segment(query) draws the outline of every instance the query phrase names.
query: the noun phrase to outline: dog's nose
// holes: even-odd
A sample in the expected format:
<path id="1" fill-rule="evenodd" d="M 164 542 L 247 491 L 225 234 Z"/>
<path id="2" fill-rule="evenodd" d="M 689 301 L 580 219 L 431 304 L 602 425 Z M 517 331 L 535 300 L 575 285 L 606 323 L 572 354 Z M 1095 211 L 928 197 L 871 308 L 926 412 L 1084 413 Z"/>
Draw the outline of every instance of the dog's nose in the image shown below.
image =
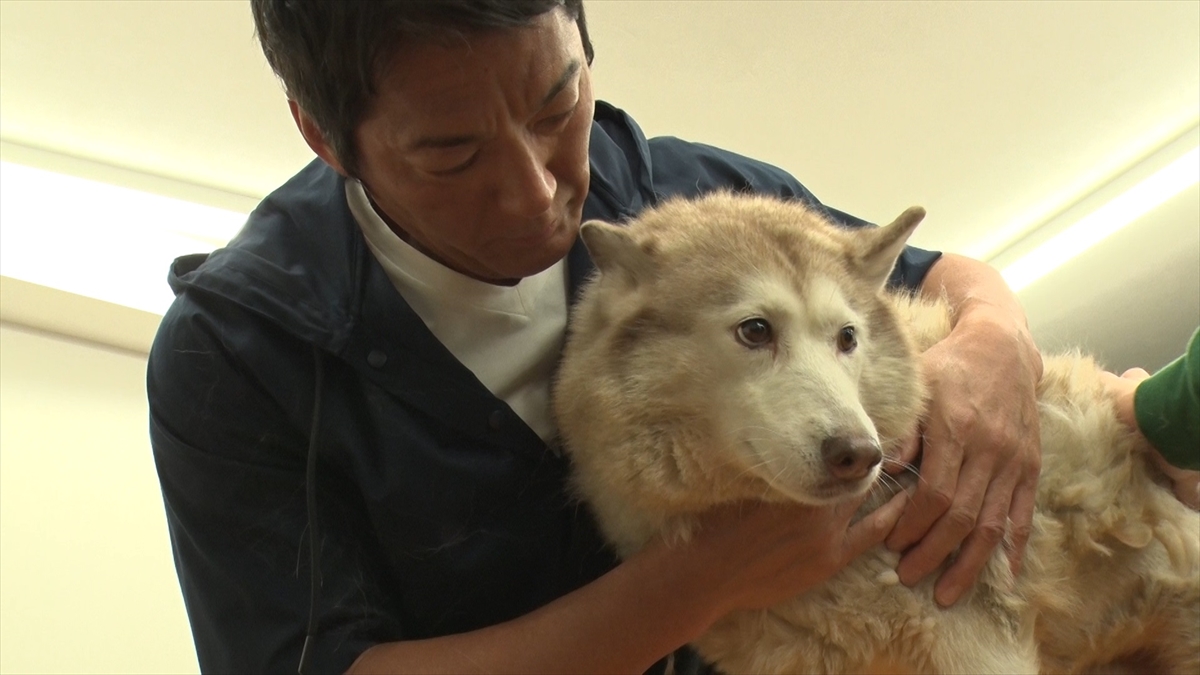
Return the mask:
<path id="1" fill-rule="evenodd" d="M 864 437 L 831 436 L 824 439 L 821 447 L 822 457 L 830 474 L 842 480 L 855 480 L 863 478 L 877 465 L 881 463 L 883 456 L 880 447 L 869 439 Z"/>

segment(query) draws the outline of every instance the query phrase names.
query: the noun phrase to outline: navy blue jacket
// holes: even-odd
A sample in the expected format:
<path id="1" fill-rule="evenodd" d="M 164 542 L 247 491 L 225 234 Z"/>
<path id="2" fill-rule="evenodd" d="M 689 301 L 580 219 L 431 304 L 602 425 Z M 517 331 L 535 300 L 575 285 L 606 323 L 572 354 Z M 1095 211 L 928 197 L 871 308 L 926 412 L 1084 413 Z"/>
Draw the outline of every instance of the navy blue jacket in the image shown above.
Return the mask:
<path id="1" fill-rule="evenodd" d="M 571 502 L 563 488 L 568 465 L 436 340 L 395 289 L 371 253 L 345 202 L 344 179 L 316 160 L 262 202 L 230 245 L 211 254 L 178 258 L 169 274 L 177 298 L 164 318 L 150 355 L 148 373 L 151 436 L 179 579 L 204 672 L 295 672 L 309 614 L 305 469 L 320 367 L 320 426 L 315 477 L 321 578 L 313 667 L 317 672 L 342 672 L 368 647 L 379 642 L 430 637 L 467 631 L 520 616 L 598 577 L 615 564 L 586 510 Z M 795 179 L 779 169 L 716 149 L 669 138 L 647 140 L 628 115 L 598 102 L 591 137 L 591 186 L 583 218 L 622 222 L 669 195 L 696 195 L 719 188 L 760 191 L 819 204 Z M 909 248 L 893 275 L 892 282 L 916 288 L 937 254 Z M 578 240 L 567 258 L 572 299 L 593 266 Z M 830 215 L 852 227 L 866 224 L 832 209 Z"/>

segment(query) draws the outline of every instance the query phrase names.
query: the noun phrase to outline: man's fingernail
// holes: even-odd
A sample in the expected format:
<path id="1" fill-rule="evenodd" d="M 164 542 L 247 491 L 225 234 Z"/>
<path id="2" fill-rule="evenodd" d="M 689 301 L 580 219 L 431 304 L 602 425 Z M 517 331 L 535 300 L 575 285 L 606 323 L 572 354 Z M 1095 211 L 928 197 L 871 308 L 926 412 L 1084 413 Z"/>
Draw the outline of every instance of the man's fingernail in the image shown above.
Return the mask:
<path id="1" fill-rule="evenodd" d="M 891 551 L 899 553 L 904 551 L 907 547 L 903 539 L 899 538 L 894 531 L 885 542 L 885 546 Z"/>
<path id="2" fill-rule="evenodd" d="M 905 565 L 903 558 L 896 567 L 896 571 L 901 583 L 907 587 L 913 587 L 919 579 L 913 577 L 913 575 L 909 567 Z"/>
<path id="3" fill-rule="evenodd" d="M 957 600 L 960 593 L 958 587 L 948 587 L 935 590 L 935 601 L 942 607 L 948 607 L 954 604 Z"/>

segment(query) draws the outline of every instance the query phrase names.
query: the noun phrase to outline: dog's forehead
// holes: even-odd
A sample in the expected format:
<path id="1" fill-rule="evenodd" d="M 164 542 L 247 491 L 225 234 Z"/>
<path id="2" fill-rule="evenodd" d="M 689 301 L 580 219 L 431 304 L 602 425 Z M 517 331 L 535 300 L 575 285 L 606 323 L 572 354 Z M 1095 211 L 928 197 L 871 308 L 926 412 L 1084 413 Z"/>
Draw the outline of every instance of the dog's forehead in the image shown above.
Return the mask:
<path id="1" fill-rule="evenodd" d="M 790 276 L 760 271 L 743 276 L 737 285 L 738 291 L 732 304 L 746 311 L 763 311 L 767 313 L 784 313 L 815 327 L 845 322 L 858 314 L 846 292 L 845 286 L 829 276 L 815 273 L 808 275 L 802 280 Z"/>
<path id="2" fill-rule="evenodd" d="M 634 229 L 651 238 L 661 238 L 666 245 L 685 244 L 700 239 L 737 241 L 748 247 L 764 244 L 794 246 L 842 251 L 849 242 L 848 232 L 832 223 L 827 215 L 797 200 L 785 200 L 757 195 L 714 193 L 694 200 L 674 199 L 644 213 L 634 224 Z"/>
<path id="3" fill-rule="evenodd" d="M 800 203 L 742 195 L 719 194 L 692 201 L 671 201 L 645 214 L 631 226 L 636 240 L 658 260 L 661 276 L 658 290 L 661 307 L 688 301 L 702 301 L 708 306 L 736 304 L 747 299 L 743 281 L 767 274 L 784 281 L 790 297 L 828 298 L 820 289 L 807 288 L 817 279 L 836 279 L 855 299 L 860 295 L 855 276 L 851 271 L 851 255 L 855 248 L 854 233 L 832 225 L 827 217 Z"/>
<path id="4" fill-rule="evenodd" d="M 820 229 L 801 228 L 767 222 L 750 224 L 739 231 L 725 232 L 712 237 L 694 256 L 695 264 L 711 268 L 708 272 L 730 284 L 746 278 L 772 279 L 787 288 L 789 293 L 797 297 L 822 296 L 837 285 L 829 280 L 836 279 L 844 286 L 852 286 L 856 282 L 850 271 L 849 260 L 844 247 Z"/>
<path id="5" fill-rule="evenodd" d="M 813 273 L 829 274 L 844 270 L 848 262 L 848 243 L 843 234 L 823 225 L 793 218 L 784 219 L 789 213 L 757 213 L 752 210 L 743 213 L 719 213 L 688 222 L 669 222 L 666 227 L 659 226 L 642 233 L 643 246 L 662 258 L 665 264 L 673 266 L 697 265 L 714 268 L 714 272 L 740 273 L 750 268 L 774 267 L 793 276 L 807 276 Z"/>

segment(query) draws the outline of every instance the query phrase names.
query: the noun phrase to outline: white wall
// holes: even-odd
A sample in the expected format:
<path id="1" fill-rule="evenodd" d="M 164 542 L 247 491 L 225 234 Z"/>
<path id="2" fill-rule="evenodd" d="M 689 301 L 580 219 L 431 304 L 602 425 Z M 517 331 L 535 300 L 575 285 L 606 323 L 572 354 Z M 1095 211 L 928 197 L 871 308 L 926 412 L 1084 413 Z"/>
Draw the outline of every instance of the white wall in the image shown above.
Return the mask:
<path id="1" fill-rule="evenodd" d="M 163 507 L 148 441 L 144 378 L 145 356 L 33 331 L 5 322 L 0 329 L 0 673 L 171 673 L 199 671 L 172 560 Z"/>

